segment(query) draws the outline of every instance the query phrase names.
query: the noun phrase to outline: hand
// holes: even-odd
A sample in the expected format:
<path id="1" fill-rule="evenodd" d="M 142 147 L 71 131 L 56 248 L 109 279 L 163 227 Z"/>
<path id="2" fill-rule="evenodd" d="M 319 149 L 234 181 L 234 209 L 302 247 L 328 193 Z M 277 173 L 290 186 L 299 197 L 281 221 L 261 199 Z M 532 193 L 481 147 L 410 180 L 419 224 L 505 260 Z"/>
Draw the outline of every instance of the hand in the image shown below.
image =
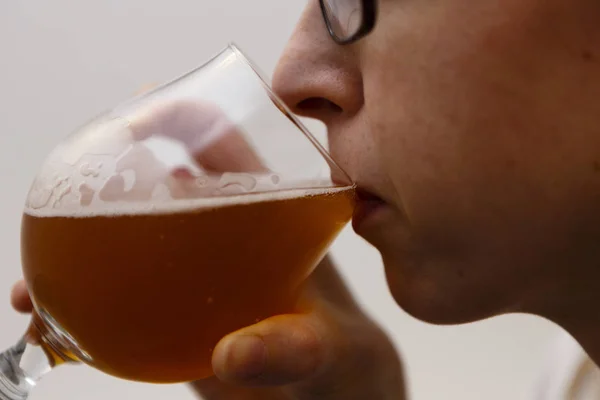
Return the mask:
<path id="1" fill-rule="evenodd" d="M 216 377 L 191 383 L 192 387 L 206 400 L 338 400 L 363 400 L 406 399 L 401 364 L 397 352 L 382 330 L 363 314 L 345 287 L 330 261 L 326 259 L 308 280 L 300 306 L 306 313 L 273 317 L 229 335 L 218 344 L 213 354 L 213 367 Z M 23 281 L 14 286 L 12 293 L 12 305 L 18 312 L 29 312 L 33 308 Z"/>
<path id="2" fill-rule="evenodd" d="M 291 399 L 298 400 L 405 399 L 405 392 L 401 364 L 397 352 L 383 331 L 363 314 L 353 299 L 330 261 L 326 259 L 317 269 L 306 284 L 301 306 L 305 313 L 271 318 L 227 336 L 217 346 L 213 355 L 213 368 L 217 378 L 195 382 L 193 386 L 206 400 L 236 399 L 243 400 L 278 400 Z"/>

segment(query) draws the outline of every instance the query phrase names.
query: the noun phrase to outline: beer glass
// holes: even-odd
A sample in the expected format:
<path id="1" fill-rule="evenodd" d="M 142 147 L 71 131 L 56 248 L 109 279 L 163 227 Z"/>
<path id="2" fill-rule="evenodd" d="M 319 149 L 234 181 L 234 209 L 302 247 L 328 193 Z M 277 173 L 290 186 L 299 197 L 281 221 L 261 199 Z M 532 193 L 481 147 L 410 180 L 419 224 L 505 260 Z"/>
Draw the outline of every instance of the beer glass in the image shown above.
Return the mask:
<path id="1" fill-rule="evenodd" d="M 78 129 L 49 154 L 28 194 L 22 224 L 22 267 L 35 310 L 30 328 L 18 344 L 0 356 L 0 400 L 23 400 L 38 380 L 54 366 L 67 362 L 82 362 L 111 375 L 124 379 L 155 383 L 185 382 L 211 376 L 211 352 L 221 337 L 269 317 L 295 311 L 298 290 L 353 213 L 354 185 L 318 142 L 275 95 L 250 61 L 232 44 L 204 65 L 181 77 L 107 111 Z"/>

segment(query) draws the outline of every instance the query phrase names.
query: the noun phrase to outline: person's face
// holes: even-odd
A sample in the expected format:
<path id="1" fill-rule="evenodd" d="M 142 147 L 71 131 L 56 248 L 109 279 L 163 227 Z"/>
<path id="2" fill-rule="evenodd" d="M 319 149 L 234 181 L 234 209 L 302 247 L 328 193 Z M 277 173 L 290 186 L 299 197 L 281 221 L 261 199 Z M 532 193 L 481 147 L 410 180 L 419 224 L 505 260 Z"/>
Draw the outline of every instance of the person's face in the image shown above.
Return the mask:
<path id="1" fill-rule="evenodd" d="M 600 167 L 600 3 L 596 0 L 450 0 L 446 1 L 378 0 L 377 22 L 372 34 L 349 46 L 339 46 L 329 37 L 316 0 L 311 0 L 281 60 L 272 82 L 277 93 L 299 114 L 320 119 L 327 125 L 331 153 L 362 189 L 380 197 L 386 203 L 357 224 L 357 231 L 381 251 L 391 292 L 402 307 L 421 319 L 442 323 L 468 321 L 508 311 L 545 309 L 549 297 L 568 291 L 583 291 L 600 257 Z"/>

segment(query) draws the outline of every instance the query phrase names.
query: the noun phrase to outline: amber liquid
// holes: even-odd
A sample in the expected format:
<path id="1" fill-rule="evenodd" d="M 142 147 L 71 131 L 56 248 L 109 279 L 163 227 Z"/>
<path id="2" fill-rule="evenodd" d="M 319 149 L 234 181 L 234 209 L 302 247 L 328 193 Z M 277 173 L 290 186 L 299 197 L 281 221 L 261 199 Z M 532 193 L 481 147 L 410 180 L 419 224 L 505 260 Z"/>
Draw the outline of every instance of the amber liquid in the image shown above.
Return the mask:
<path id="1" fill-rule="evenodd" d="M 86 362 L 107 373 L 126 379 L 159 383 L 191 381 L 212 375 L 211 358 L 213 348 L 223 336 L 268 317 L 293 311 L 297 289 L 321 258 L 332 241 L 351 218 L 354 192 L 351 188 L 326 191 L 314 190 L 297 197 L 284 192 L 254 201 L 252 195 L 239 197 L 241 204 L 215 205 L 163 213 L 76 217 L 53 216 L 25 213 L 22 228 L 22 253 L 25 276 L 37 306 L 52 317 L 78 344 L 90 358 Z"/>

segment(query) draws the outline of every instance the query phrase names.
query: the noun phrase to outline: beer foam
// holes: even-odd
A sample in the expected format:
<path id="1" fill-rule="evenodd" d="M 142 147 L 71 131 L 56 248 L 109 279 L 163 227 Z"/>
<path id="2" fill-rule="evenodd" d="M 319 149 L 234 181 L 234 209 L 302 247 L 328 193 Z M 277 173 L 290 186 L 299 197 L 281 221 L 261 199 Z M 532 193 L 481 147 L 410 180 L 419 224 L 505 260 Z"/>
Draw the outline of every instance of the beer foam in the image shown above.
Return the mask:
<path id="1" fill-rule="evenodd" d="M 171 200 L 167 203 L 154 204 L 150 203 L 114 202 L 106 202 L 103 207 L 87 207 L 83 206 L 75 209 L 63 209 L 45 208 L 37 209 L 30 207 L 25 208 L 24 213 L 31 216 L 40 218 L 57 217 L 77 218 L 98 217 L 111 217 L 162 214 L 173 214 L 203 209 L 208 210 L 225 207 L 244 205 L 265 202 L 280 201 L 299 198 L 334 194 L 352 190 L 351 186 L 344 187 L 330 187 L 280 190 L 276 191 L 251 193 L 227 196 L 192 199 Z"/>

